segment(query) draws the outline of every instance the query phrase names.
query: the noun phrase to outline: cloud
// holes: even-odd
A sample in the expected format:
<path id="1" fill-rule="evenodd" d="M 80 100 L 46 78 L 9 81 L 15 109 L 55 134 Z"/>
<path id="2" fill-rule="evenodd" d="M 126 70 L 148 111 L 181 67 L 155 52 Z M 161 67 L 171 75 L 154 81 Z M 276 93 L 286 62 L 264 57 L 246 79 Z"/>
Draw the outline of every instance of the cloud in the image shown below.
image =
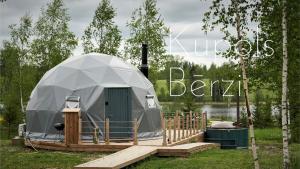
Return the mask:
<path id="1" fill-rule="evenodd" d="M 164 0 L 162 1 L 158 1 L 158 3 L 157 4 L 163 17 L 164 17 L 167 23 L 176 23 L 178 22 L 193 23 L 201 21 L 203 13 L 208 9 L 209 2 L 197 0 L 183 0 L 185 1 L 179 0 L 175 0 L 177 1 L 171 0 Z"/>

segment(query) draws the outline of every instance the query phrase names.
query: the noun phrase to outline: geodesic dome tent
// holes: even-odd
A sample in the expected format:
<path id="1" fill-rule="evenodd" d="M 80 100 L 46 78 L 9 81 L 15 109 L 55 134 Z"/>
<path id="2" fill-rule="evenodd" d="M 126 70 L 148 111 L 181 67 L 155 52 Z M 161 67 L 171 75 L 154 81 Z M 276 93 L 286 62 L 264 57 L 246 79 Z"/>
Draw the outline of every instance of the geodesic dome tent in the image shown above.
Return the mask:
<path id="1" fill-rule="evenodd" d="M 92 132 L 94 123 L 98 125 L 100 129 L 99 134 L 100 138 L 103 137 L 104 129 L 103 122 L 106 118 L 110 118 L 110 132 L 115 133 L 114 136 L 120 138 L 130 136 L 123 133 L 130 133 L 129 124 L 133 119 L 137 119 L 138 123 L 138 138 L 149 138 L 156 137 L 161 135 L 161 127 L 160 106 L 158 101 L 152 84 L 137 68 L 124 62 L 117 57 L 103 54 L 91 53 L 86 55 L 74 56 L 69 58 L 45 73 L 45 74 L 31 93 L 30 100 L 27 106 L 26 117 L 26 136 L 33 139 L 58 139 L 58 131 L 54 128 L 54 124 L 59 123 L 63 123 L 64 119 L 62 111 L 65 106 L 65 98 L 68 96 L 76 96 L 80 97 L 80 104 L 82 123 L 82 133 L 87 133 Z M 91 139 L 91 134 L 82 134 L 82 139 Z"/>

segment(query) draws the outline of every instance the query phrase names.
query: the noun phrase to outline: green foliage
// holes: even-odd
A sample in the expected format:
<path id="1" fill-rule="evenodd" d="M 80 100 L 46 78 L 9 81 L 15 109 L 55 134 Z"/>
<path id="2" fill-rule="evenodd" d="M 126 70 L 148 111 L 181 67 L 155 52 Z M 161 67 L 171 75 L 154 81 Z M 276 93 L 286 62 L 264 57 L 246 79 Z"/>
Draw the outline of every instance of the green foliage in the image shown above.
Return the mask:
<path id="1" fill-rule="evenodd" d="M 259 48 L 261 57 L 255 58 L 255 67 L 251 72 L 253 77 L 260 83 L 268 83 L 270 88 L 276 93 L 278 93 L 278 96 L 275 101 L 279 106 L 281 103 L 281 95 L 280 95 L 282 88 L 282 30 L 281 22 L 282 16 L 282 2 L 275 0 L 263 0 L 259 5 L 257 10 L 260 14 L 259 19 L 259 25 L 261 29 L 258 37 L 259 44 L 267 40 L 271 41 L 271 46 L 274 52 L 271 54 L 263 50 L 265 45 L 254 46 Z M 299 107 L 300 103 L 300 90 L 299 81 L 294 79 L 299 79 L 300 75 L 299 67 L 300 63 L 299 55 L 300 51 L 299 47 L 300 45 L 300 16 L 298 11 L 300 10 L 300 4 L 292 0 L 287 0 L 287 15 L 288 49 L 288 94 L 289 106 L 291 125 L 290 125 L 292 132 L 292 141 L 300 142 L 300 111 Z M 266 72 L 266 67 L 268 68 Z"/>
<path id="2" fill-rule="evenodd" d="M 12 127 L 15 131 L 18 123 L 21 123 L 24 118 L 24 114 L 20 112 L 25 112 L 25 106 L 32 90 L 42 75 L 51 68 L 71 55 L 72 50 L 76 47 L 77 41 L 74 34 L 68 30 L 68 22 L 70 21 L 70 17 L 68 16 L 61 0 L 54 0 L 47 5 L 47 9 L 42 8 L 41 14 L 33 29 L 31 17 L 27 14 L 21 17 L 19 24 L 14 24 L 9 26 L 11 39 L 8 41 L 3 41 L 3 47 L 0 52 L 1 70 L 1 76 L 0 80 L 1 88 L 1 102 L 4 106 L 4 112 L 3 116 L 5 124 L 10 132 Z"/>
<path id="3" fill-rule="evenodd" d="M 194 91 L 194 95 L 191 91 L 192 91 L 192 84 L 195 80 L 194 74 L 195 76 L 196 74 L 196 66 L 194 64 L 190 64 L 188 65 L 189 69 L 189 79 L 185 82 L 187 82 L 186 87 L 187 85 L 186 90 L 187 90 L 184 96 L 183 97 L 183 101 L 184 105 L 182 109 L 182 111 L 187 112 L 192 111 L 196 108 L 195 103 L 195 95 L 201 95 L 202 92 L 203 94 L 203 89 L 199 91 Z M 195 84 L 197 85 L 193 85 L 193 88 L 195 88 L 199 87 L 199 84 Z"/>
<path id="4" fill-rule="evenodd" d="M 24 15 L 24 16 L 20 18 L 20 23 L 19 25 L 15 24 L 9 25 L 11 38 L 11 42 L 14 47 L 16 47 L 19 53 L 17 57 L 20 63 L 20 65 L 24 65 L 28 59 L 30 59 L 28 54 L 30 45 L 30 39 L 32 35 L 32 21 L 31 17 L 27 14 Z"/>
<path id="5" fill-rule="evenodd" d="M 158 97 L 158 100 L 161 101 L 166 101 L 167 95 L 166 91 L 164 87 L 161 87 L 160 90 Z"/>
<path id="6" fill-rule="evenodd" d="M 256 90 L 255 101 L 255 110 L 253 112 L 254 121 L 255 127 L 261 128 L 260 127 L 264 126 L 263 114 L 262 114 L 261 110 L 261 106 L 262 102 L 261 104 L 263 97 L 262 99 L 262 95 L 259 89 Z"/>
<path id="7" fill-rule="evenodd" d="M 257 6 L 257 0 L 250 1 L 242 0 L 232 0 L 228 1 L 222 0 L 213 0 L 211 5 L 208 11 L 204 13 L 204 17 L 203 20 L 204 24 L 202 28 L 205 32 L 212 31 L 217 27 L 220 31 L 224 33 L 223 39 L 228 41 L 232 45 L 224 52 L 219 53 L 224 57 L 229 57 L 237 59 L 239 55 L 235 53 L 235 49 L 232 48 L 233 45 L 236 49 L 237 45 L 241 45 L 243 49 L 239 52 L 244 52 L 250 49 L 248 45 L 242 41 L 240 43 L 236 43 L 241 40 L 248 40 L 250 41 L 246 34 L 250 32 L 249 23 L 256 17 L 255 6 Z M 248 55 L 249 60 L 250 62 L 250 55 Z"/>
<path id="8" fill-rule="evenodd" d="M 248 127 L 248 123 L 246 110 L 243 108 L 242 109 L 240 112 L 240 117 L 241 115 L 240 119 L 241 127 Z"/>
<path id="9" fill-rule="evenodd" d="M 166 61 L 166 56 L 165 51 L 166 53 L 164 37 L 168 35 L 169 29 L 170 28 L 166 27 L 162 18 L 159 14 L 159 12 L 156 6 L 156 0 L 145 0 L 144 4 L 133 12 L 131 19 L 127 24 L 130 30 L 130 38 L 126 40 L 125 49 L 125 58 L 129 60 L 133 65 L 140 66 L 141 50 L 141 44 L 148 44 L 149 62 L 150 68 L 149 77 L 152 83 L 156 84 L 155 83 L 158 78 L 157 72 L 161 69 L 163 69 Z"/>
<path id="10" fill-rule="evenodd" d="M 5 126 L 8 126 L 8 134 L 10 137 L 11 127 L 12 127 L 16 124 L 21 121 L 21 114 L 20 95 L 19 76 L 18 71 L 14 71 L 19 69 L 19 61 L 17 56 L 18 52 L 18 50 L 11 44 L 7 42 L 4 43 L 4 49 L 0 50 L 1 66 L 1 100 L 4 105 L 4 112 L 3 117 Z"/>
<path id="11" fill-rule="evenodd" d="M 253 112 L 254 122 L 255 127 L 261 128 L 265 128 L 272 127 L 276 126 L 274 119 L 272 116 L 272 101 L 269 97 L 268 95 L 264 97 L 261 91 L 261 89 L 257 88 L 256 91 L 255 95 L 254 104 L 255 107 Z"/>
<path id="12" fill-rule="evenodd" d="M 300 51 L 300 23 L 300 3 L 292 0 L 288 0 L 287 6 L 288 12 L 288 46 L 288 59 L 289 57 L 288 66 L 288 94 L 289 106 L 291 125 L 290 125 L 292 137 L 292 141 L 300 143 L 300 88 L 300 84 L 298 79 L 300 78 L 300 70 L 299 72 L 300 59 L 299 55 Z"/>
<path id="13" fill-rule="evenodd" d="M 264 118 L 264 127 L 273 127 L 277 125 L 273 122 L 275 121 L 273 117 L 272 116 L 272 102 L 268 95 L 263 99 L 265 99 L 265 103 L 262 108 L 262 109 L 264 113 L 263 120 Z"/>
<path id="14" fill-rule="evenodd" d="M 118 55 L 118 49 L 120 45 L 121 38 L 120 31 L 117 26 L 114 22 L 113 19 L 116 15 L 115 9 L 111 6 L 110 0 L 101 0 L 96 10 L 92 21 L 86 29 L 83 36 L 82 36 L 84 52 L 86 53 L 95 52 L 113 55 Z"/>
<path id="15" fill-rule="evenodd" d="M 77 39 L 73 33 L 69 29 L 68 22 L 69 24 L 70 18 L 67 13 L 67 9 L 63 5 L 63 0 L 54 0 L 47 4 L 47 9 L 41 8 L 41 14 L 38 20 L 35 25 L 34 32 L 35 38 L 31 45 L 31 50 L 35 64 L 39 66 L 40 77 L 48 70 L 53 67 L 60 63 L 67 58 L 72 54 L 72 50 L 77 46 Z"/>
<path id="16" fill-rule="evenodd" d="M 8 134 L 9 138 L 12 129 L 16 130 L 16 125 L 22 121 L 24 115 L 25 114 L 21 113 L 25 111 L 25 103 L 35 83 L 33 77 L 36 71 L 32 70 L 32 66 L 29 65 L 30 38 L 32 34 L 32 20 L 27 14 L 20 18 L 20 24 L 14 24 L 9 26 L 11 36 L 10 41 L 3 41 L 3 47 L 0 52 L 1 73 L 0 75 L 1 97 L 0 101 L 4 106 L 4 112 L 3 117 L 4 121 L 4 125 L 8 127 Z"/>

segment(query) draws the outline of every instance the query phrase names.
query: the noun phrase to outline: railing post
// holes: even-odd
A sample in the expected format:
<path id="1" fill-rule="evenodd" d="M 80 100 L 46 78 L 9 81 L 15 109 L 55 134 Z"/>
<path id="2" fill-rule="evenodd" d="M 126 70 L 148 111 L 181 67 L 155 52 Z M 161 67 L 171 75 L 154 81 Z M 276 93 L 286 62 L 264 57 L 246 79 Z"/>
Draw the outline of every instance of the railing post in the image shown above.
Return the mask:
<path id="1" fill-rule="evenodd" d="M 137 125 L 138 127 L 137 123 L 137 119 L 135 117 L 134 122 L 134 129 L 133 127 L 134 133 L 133 144 L 136 145 L 138 145 L 138 141 L 137 137 L 138 133 L 137 134 L 138 129 Z"/>
<path id="2" fill-rule="evenodd" d="M 190 137 L 189 136 L 189 114 L 187 114 L 186 117 L 186 138 Z"/>
<path id="3" fill-rule="evenodd" d="M 189 114 L 190 118 L 190 125 L 189 123 L 190 127 L 190 136 L 192 136 L 192 111 L 190 111 L 190 116 Z"/>
<path id="4" fill-rule="evenodd" d="M 93 134 L 93 142 L 94 144 L 98 144 L 99 142 L 99 136 L 98 138 L 99 129 L 97 126 L 95 129 L 94 127 Z"/>
<path id="5" fill-rule="evenodd" d="M 181 122 L 180 117 L 180 112 L 179 115 L 177 117 L 177 126 L 178 136 L 177 141 L 180 141 L 181 139 L 181 135 L 180 137 L 181 133 L 180 135 L 181 129 L 181 125 L 180 127 Z"/>
<path id="6" fill-rule="evenodd" d="M 176 135 L 177 121 L 177 112 L 176 112 L 173 118 L 173 142 L 176 142 Z"/>
<path id="7" fill-rule="evenodd" d="M 197 134 L 196 133 L 196 113 L 194 111 L 193 116 L 194 117 L 193 124 L 193 135 Z"/>
<path id="8" fill-rule="evenodd" d="M 164 113 L 163 112 L 160 113 L 161 119 L 161 125 L 163 129 L 163 125 Z"/>
<path id="9" fill-rule="evenodd" d="M 205 131 L 206 129 L 206 112 L 203 112 L 202 115 L 202 130 Z"/>
<path id="10" fill-rule="evenodd" d="M 185 137 L 185 127 L 184 122 L 185 124 L 185 117 L 184 119 L 185 116 L 183 111 L 182 122 L 182 139 L 186 138 Z"/>
<path id="11" fill-rule="evenodd" d="M 163 135 L 163 141 L 162 146 L 166 146 L 167 145 L 167 141 L 166 130 L 165 118 L 166 117 L 162 116 L 162 121 Z"/>
<path id="12" fill-rule="evenodd" d="M 109 137 L 109 118 L 106 118 L 105 121 L 105 144 L 108 145 L 109 145 L 110 142 Z"/>
<path id="13" fill-rule="evenodd" d="M 205 130 L 206 132 L 207 124 L 207 113 L 205 112 L 204 116 L 205 118 L 205 122 L 204 120 L 205 124 Z"/>
<path id="14" fill-rule="evenodd" d="M 171 144 L 171 120 L 169 117 L 168 122 L 168 144 Z"/>
<path id="15" fill-rule="evenodd" d="M 197 111 L 196 116 L 196 132 L 198 135 L 199 131 L 199 113 Z"/>
<path id="16" fill-rule="evenodd" d="M 201 116 L 201 112 L 199 112 L 199 117 L 198 115 L 199 119 L 199 123 L 198 127 L 199 133 L 201 131 L 201 127 L 202 123 L 201 124 L 202 117 Z"/>
<path id="17" fill-rule="evenodd" d="M 202 112 L 201 117 L 201 130 L 204 131 L 204 114 L 203 113 L 205 112 Z"/>

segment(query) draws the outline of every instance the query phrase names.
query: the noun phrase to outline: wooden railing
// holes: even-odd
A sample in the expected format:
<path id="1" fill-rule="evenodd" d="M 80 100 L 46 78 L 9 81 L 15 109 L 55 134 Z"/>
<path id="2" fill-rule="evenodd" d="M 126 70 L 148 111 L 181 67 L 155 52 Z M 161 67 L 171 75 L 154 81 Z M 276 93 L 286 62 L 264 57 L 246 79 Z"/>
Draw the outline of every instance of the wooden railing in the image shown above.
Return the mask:
<path id="1" fill-rule="evenodd" d="M 132 141 L 134 145 L 138 145 L 138 138 L 137 140 L 138 134 L 138 122 L 136 118 L 132 121 L 112 121 L 108 118 L 107 118 L 103 121 L 93 121 L 97 124 L 95 125 L 90 125 L 91 121 L 82 121 L 82 125 L 84 130 L 85 131 L 81 132 L 81 136 L 90 138 L 88 137 L 93 137 L 93 143 L 97 144 L 100 142 L 99 141 L 104 143 L 108 145 L 112 142 L 117 141 Z M 99 137 L 100 134 L 103 137 Z M 86 140 L 84 141 L 88 141 L 90 140 Z"/>
<path id="2" fill-rule="evenodd" d="M 93 121 L 93 123 L 96 123 L 91 130 L 93 132 L 82 132 L 82 124 L 80 113 L 80 109 L 64 109 L 65 121 L 65 139 L 64 141 L 66 145 L 73 144 L 80 144 L 82 141 L 80 136 L 84 133 L 92 136 L 95 144 L 99 144 L 99 134 L 100 126 L 103 126 L 103 140 L 105 144 L 109 145 L 111 141 L 114 141 L 114 138 L 110 138 L 112 133 L 127 133 L 129 137 L 128 140 L 133 142 L 133 145 L 138 145 L 138 122 L 136 118 L 132 121 L 122 121 L 118 122 L 116 121 L 112 121 L 108 118 L 105 119 L 105 121 Z M 165 146 L 173 143 L 190 137 L 198 134 L 200 130 L 204 131 L 206 128 L 206 120 L 207 116 L 205 112 L 201 114 L 196 112 L 192 112 L 184 113 L 179 111 L 172 114 L 167 114 L 161 113 L 161 123 L 163 131 L 163 138 L 162 145 Z M 128 127 L 126 124 L 125 127 L 129 130 L 113 132 L 112 128 L 117 128 L 116 125 L 110 125 L 113 123 L 128 123 Z M 122 125 L 118 128 L 125 128 Z"/>
<path id="3" fill-rule="evenodd" d="M 133 145 L 138 145 L 138 138 L 137 140 L 138 134 L 138 123 L 137 119 L 132 120 L 134 121 L 122 121 L 122 123 L 127 123 L 131 125 L 131 127 L 126 127 L 131 129 L 129 130 L 131 131 L 121 131 L 115 132 L 121 134 L 126 134 L 131 135 L 131 138 L 125 138 L 121 140 L 132 141 L 133 143 Z M 105 144 L 110 144 L 110 141 L 119 140 L 121 139 L 119 139 L 109 138 L 111 137 L 110 134 L 115 133 L 110 130 L 111 126 L 111 123 L 118 122 L 116 121 L 110 121 L 109 118 L 106 118 L 105 123 L 104 131 L 105 135 L 104 140 L 105 140 Z M 118 127 L 121 128 L 123 127 Z"/>
<path id="4" fill-rule="evenodd" d="M 204 131 L 206 128 L 206 114 L 205 112 L 201 114 L 193 111 L 185 113 L 181 112 L 177 112 L 173 114 L 167 113 L 166 114 L 162 113 L 162 122 L 163 136 L 163 140 L 162 145 L 165 146 L 181 140 L 184 139 L 188 138 L 197 134 L 201 131 L 200 130 Z"/>

